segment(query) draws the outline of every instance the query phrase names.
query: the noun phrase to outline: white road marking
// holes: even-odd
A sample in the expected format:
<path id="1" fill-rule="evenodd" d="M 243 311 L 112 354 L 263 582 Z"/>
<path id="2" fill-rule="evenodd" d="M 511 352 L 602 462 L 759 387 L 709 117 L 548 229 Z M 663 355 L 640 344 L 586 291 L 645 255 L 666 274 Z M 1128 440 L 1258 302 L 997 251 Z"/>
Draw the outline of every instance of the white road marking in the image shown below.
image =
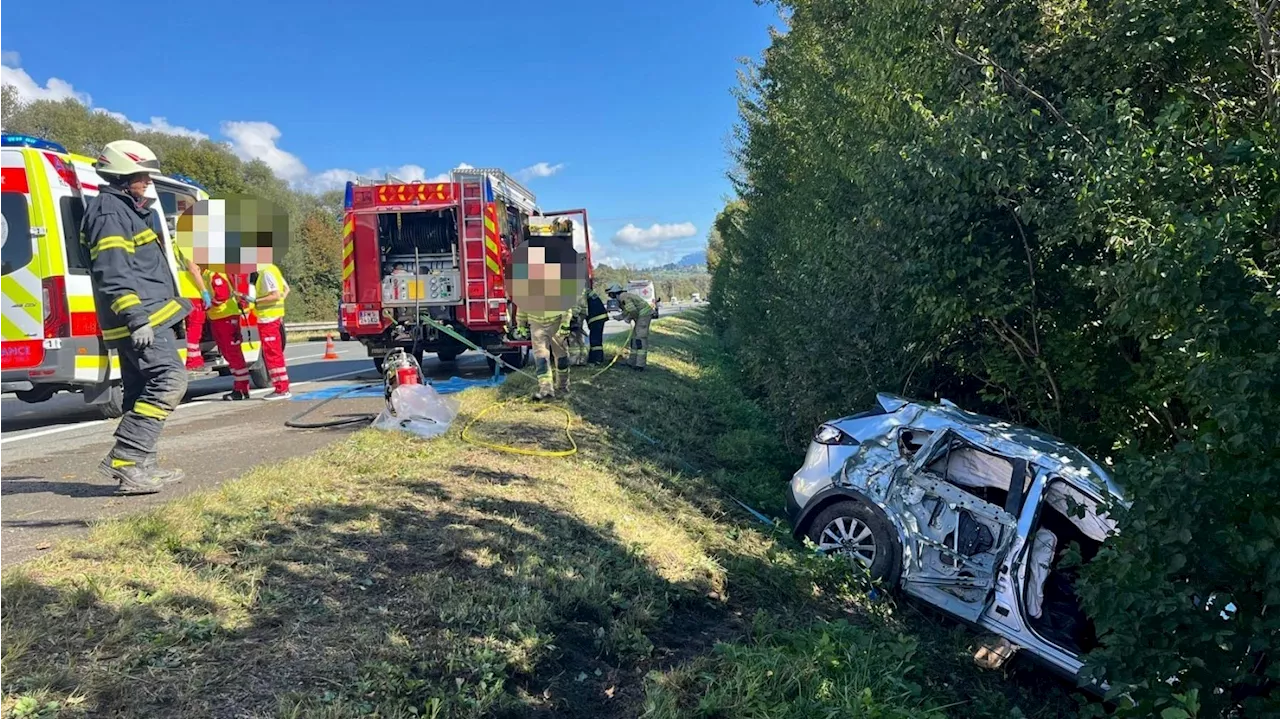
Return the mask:
<path id="1" fill-rule="evenodd" d="M 27 439 L 31 439 L 72 430 L 92 427 L 105 424 L 112 420 L 95 420 L 45 429 L 25 434 L 4 438 L 0 438 L 0 445 L 6 444 Z"/>

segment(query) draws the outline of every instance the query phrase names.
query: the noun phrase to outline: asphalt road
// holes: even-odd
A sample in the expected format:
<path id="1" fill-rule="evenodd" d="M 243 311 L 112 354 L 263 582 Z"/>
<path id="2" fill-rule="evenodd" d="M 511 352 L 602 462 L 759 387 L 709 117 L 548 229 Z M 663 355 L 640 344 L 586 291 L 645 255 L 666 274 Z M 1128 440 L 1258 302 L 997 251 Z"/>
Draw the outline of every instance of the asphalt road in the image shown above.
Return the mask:
<path id="1" fill-rule="evenodd" d="M 37 556 L 59 538 L 82 533 L 96 520 L 134 512 L 222 483 L 257 466 L 307 454 L 341 438 L 355 429 L 299 430 L 284 427 L 284 421 L 319 401 L 223 402 L 219 397 L 231 389 L 231 377 L 193 380 L 183 404 L 170 416 L 160 443 L 161 464 L 186 470 L 187 479 L 159 494 L 140 497 L 114 497 L 114 484 L 97 474 L 96 466 L 110 449 L 117 420 L 103 420 L 76 395 L 64 394 L 31 406 L 7 394 L 0 401 L 0 564 L 7 566 Z M 285 349 L 294 398 L 319 389 L 380 381 L 363 346 L 356 342 L 336 343 L 338 360 L 323 360 L 324 342 L 298 342 Z M 428 356 L 423 369 L 433 378 L 462 377 L 484 378 L 490 374 L 484 356 L 468 351 L 450 366 Z M 381 399 L 349 399 L 325 407 L 341 413 L 378 412 L 382 404 Z M 626 323 L 608 322 L 606 336 L 627 330 Z M 664 317 L 684 308 L 663 308 Z M 252 394 L 258 398 L 271 390 L 255 390 Z"/>

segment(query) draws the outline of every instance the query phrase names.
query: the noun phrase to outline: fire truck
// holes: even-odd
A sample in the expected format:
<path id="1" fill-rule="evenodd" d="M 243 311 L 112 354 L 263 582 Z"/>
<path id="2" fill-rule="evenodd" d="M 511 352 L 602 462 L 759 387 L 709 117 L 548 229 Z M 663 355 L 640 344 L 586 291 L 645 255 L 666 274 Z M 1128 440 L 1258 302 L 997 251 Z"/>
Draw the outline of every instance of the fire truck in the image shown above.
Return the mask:
<path id="1" fill-rule="evenodd" d="M 499 169 L 462 169 L 451 172 L 448 181 L 407 183 L 388 178 L 384 182 L 360 180 L 347 183 L 344 204 L 341 323 L 352 339 L 362 342 L 380 373 L 384 357 L 401 347 L 421 361 L 425 353 L 435 353 L 441 362 L 451 362 L 469 347 L 422 319 L 427 317 L 515 367 L 522 366 L 530 342 L 513 338 L 515 309 L 503 277 L 512 251 L 525 237 L 531 216 L 581 215 L 589 268 L 590 248 L 585 209 L 541 212 L 532 193 Z M 488 358 L 492 371 L 497 362 Z"/>

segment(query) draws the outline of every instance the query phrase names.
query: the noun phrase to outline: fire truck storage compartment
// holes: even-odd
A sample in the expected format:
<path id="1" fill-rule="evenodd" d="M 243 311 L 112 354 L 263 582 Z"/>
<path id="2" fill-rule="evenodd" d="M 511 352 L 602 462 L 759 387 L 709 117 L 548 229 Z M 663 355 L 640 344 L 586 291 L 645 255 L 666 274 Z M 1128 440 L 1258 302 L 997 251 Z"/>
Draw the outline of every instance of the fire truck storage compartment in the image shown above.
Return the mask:
<path id="1" fill-rule="evenodd" d="M 378 215 L 378 240 L 382 263 L 382 302 L 383 306 L 404 307 L 461 304 L 462 296 L 459 250 L 458 221 L 454 207 L 449 209 L 383 213 Z"/>

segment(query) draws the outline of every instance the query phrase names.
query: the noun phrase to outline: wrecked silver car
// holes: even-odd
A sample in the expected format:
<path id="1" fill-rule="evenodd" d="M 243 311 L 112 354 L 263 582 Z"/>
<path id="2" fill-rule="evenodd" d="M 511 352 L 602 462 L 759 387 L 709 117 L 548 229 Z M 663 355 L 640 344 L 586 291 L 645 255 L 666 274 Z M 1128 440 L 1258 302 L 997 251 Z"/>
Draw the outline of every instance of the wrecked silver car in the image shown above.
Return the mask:
<path id="1" fill-rule="evenodd" d="M 980 662 L 994 667 L 1021 649 L 1068 676 L 1076 676 L 1082 665 L 1079 656 L 1096 645 L 1092 624 L 1082 612 L 1074 591 L 1075 570 L 1062 561 L 1067 547 L 1076 544 L 1085 563 L 1091 560 L 1116 524 L 1103 513 L 1110 500 L 1124 500 L 1106 471 L 1079 450 L 1047 435 L 963 410 L 945 400 L 938 406 L 881 394 L 878 409 L 823 424 L 816 433 L 801 468 L 793 475 L 788 492 L 788 508 L 796 536 L 809 538 L 823 552 L 845 557 L 880 581 L 998 635 L 1002 640 Z"/>

